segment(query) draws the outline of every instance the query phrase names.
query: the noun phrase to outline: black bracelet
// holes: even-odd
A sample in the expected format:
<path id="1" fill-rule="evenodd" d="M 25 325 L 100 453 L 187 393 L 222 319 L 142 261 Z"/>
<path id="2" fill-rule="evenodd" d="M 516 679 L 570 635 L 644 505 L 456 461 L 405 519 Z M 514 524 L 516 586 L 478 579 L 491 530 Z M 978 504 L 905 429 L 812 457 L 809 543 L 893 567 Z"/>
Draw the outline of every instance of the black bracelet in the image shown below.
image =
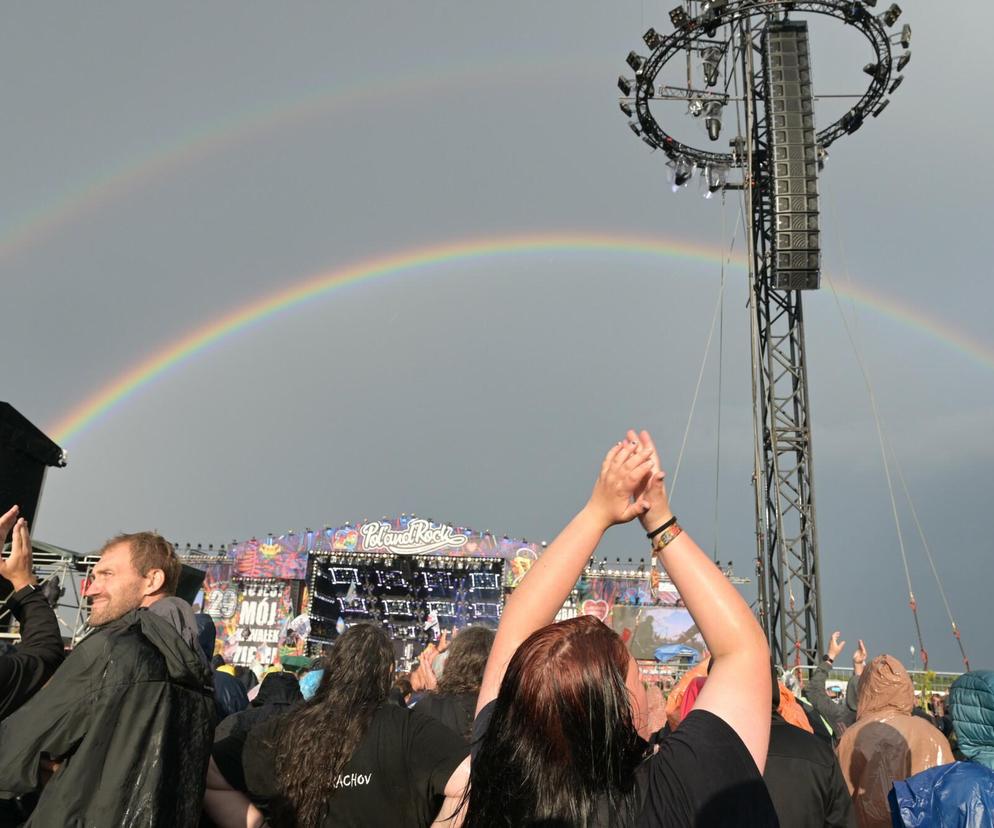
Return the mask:
<path id="1" fill-rule="evenodd" d="M 674 515 L 672 518 L 656 529 L 646 535 L 650 541 L 677 522 L 677 518 Z"/>

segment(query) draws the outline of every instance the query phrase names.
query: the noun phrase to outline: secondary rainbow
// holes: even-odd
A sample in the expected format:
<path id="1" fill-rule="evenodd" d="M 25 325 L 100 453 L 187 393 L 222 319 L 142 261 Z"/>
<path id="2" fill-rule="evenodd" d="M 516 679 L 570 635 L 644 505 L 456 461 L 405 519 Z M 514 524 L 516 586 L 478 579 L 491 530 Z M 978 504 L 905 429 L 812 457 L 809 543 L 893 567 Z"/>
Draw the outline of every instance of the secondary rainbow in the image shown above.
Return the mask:
<path id="1" fill-rule="evenodd" d="M 645 256 L 714 263 L 722 261 L 724 251 L 670 240 L 612 234 L 547 233 L 451 241 L 401 251 L 392 255 L 368 259 L 306 278 L 283 290 L 258 298 L 179 338 L 122 373 L 55 422 L 49 430 L 57 442 L 66 443 L 172 369 L 188 361 L 212 345 L 231 337 L 253 324 L 273 317 L 352 284 L 415 274 L 435 267 L 509 256 L 524 256 L 545 253 L 569 254 L 585 252 L 629 256 Z M 870 309 L 942 342 L 989 368 L 994 368 L 994 348 L 969 338 L 946 323 L 859 286 L 835 284 L 837 292 Z M 742 257 L 733 257 L 725 261 L 744 269 Z"/>

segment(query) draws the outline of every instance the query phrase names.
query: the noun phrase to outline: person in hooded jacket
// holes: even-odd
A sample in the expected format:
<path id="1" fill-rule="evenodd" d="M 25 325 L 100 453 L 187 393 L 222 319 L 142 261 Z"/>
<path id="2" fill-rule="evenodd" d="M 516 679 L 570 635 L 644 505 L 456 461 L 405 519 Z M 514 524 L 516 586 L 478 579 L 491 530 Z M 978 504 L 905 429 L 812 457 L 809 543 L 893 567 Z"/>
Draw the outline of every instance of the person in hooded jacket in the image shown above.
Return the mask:
<path id="1" fill-rule="evenodd" d="M 91 603 L 90 624 L 95 630 L 80 642 L 50 682 L 28 703 L 0 725 L 0 800 L 40 793 L 26 826 L 112 826 L 182 828 L 199 824 L 214 717 L 211 677 L 201 658 L 168 620 L 145 609 L 176 590 L 181 566 L 170 543 L 152 532 L 116 536 L 104 546 L 86 594 Z"/>
<path id="2" fill-rule="evenodd" d="M 838 704 L 828 697 L 825 687 L 829 677 L 829 672 L 844 649 L 846 642 L 840 639 L 841 633 L 835 630 L 831 636 L 828 651 L 813 671 L 806 687 L 806 697 L 813 709 L 829 726 L 834 744 L 838 744 L 845 729 L 855 723 L 858 704 L 858 681 L 864 670 L 867 655 L 865 646 L 862 639 L 853 655 L 854 674 L 848 682 L 844 700 Z"/>
<path id="3" fill-rule="evenodd" d="M 274 716 L 289 712 L 294 705 L 304 700 L 297 677 L 288 672 L 271 672 L 264 677 L 258 693 L 245 710 L 232 714 L 219 723 L 214 732 L 214 741 L 217 742 L 229 736 L 235 735 L 245 738 L 250 730 L 256 725 Z"/>
<path id="4" fill-rule="evenodd" d="M 890 795 L 890 805 L 895 825 L 913 826 L 940 825 L 946 828 L 973 828 L 977 826 L 994 824 L 994 671 L 975 671 L 960 676 L 950 688 L 949 699 L 952 722 L 958 741 L 958 757 L 964 760 L 924 771 L 902 781 L 896 781 Z"/>
<path id="5" fill-rule="evenodd" d="M 249 699 L 244 684 L 234 676 L 217 669 L 212 669 L 213 677 L 214 696 L 218 723 L 228 717 L 245 710 L 249 707 Z M 210 615 L 203 613 L 195 614 L 199 645 L 213 666 L 213 658 L 216 640 L 216 626 Z"/>
<path id="6" fill-rule="evenodd" d="M 882 654 L 871 661 L 860 680 L 856 723 L 845 731 L 839 743 L 838 755 L 843 774 L 852 795 L 857 822 L 863 828 L 888 828 L 892 825 L 888 796 L 894 781 L 952 761 L 953 755 L 948 741 L 937 728 L 912 713 L 914 705 L 914 688 L 908 673 L 897 658 Z"/>
<path id="7" fill-rule="evenodd" d="M 780 713 L 782 687 L 776 679 L 776 669 L 773 673 L 772 712 L 769 750 L 763 775 L 781 825 L 798 828 L 856 828 L 851 798 L 836 757 L 830 745 L 814 734 L 785 720 Z"/>

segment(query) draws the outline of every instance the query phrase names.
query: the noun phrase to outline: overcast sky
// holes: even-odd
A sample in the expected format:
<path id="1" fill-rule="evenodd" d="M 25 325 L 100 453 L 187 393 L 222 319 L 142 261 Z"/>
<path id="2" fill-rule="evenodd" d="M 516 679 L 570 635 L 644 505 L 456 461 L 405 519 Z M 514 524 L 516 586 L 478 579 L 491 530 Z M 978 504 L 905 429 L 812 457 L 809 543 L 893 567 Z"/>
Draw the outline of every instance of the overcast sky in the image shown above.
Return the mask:
<path id="1" fill-rule="evenodd" d="M 632 136 L 618 108 L 615 80 L 649 24 L 667 33 L 669 3 L 506 3 L 32 3 L 7 6 L 0 36 L 3 124 L 0 134 L 0 259 L 4 285 L 1 396 L 46 430 L 138 362 L 226 313 L 320 272 L 426 245 L 530 233 L 628 234 L 719 249 L 731 245 L 739 205 L 669 190 L 663 158 Z M 168 372 L 65 443 L 70 466 L 49 473 L 35 534 L 53 543 L 89 550 L 117 531 L 155 527 L 177 542 L 209 543 L 405 512 L 530 539 L 550 539 L 584 501 L 603 453 L 631 425 L 652 429 L 673 474 L 721 281 L 717 262 L 640 255 L 549 252 L 451 263 L 330 293 L 233 336 Z M 839 288 L 865 288 L 979 344 L 974 354 L 876 308 L 841 300 L 873 378 L 874 390 L 974 666 L 992 667 L 990 491 L 994 490 L 994 337 L 990 330 L 992 237 L 989 229 L 991 108 L 981 101 L 982 84 L 994 74 L 989 4 L 901 2 L 915 33 L 906 81 L 883 116 L 835 145 L 821 181 L 824 266 Z M 828 284 L 805 298 L 825 627 L 907 660 L 915 634 L 867 389 Z M 746 276 L 729 268 L 724 306 L 722 387 L 719 399 L 716 332 L 674 498 L 675 511 L 703 547 L 751 575 L 754 552 Z M 898 505 L 927 646 L 935 668 L 955 670 L 960 656 L 900 488 Z M 821 23 L 812 31 L 815 90 L 837 94 L 863 91 L 868 50 L 859 37 Z M 602 556 L 639 559 L 647 549 L 637 527 L 618 527 L 604 539 Z M 674 132 L 706 145 L 702 125 L 673 110 Z"/>

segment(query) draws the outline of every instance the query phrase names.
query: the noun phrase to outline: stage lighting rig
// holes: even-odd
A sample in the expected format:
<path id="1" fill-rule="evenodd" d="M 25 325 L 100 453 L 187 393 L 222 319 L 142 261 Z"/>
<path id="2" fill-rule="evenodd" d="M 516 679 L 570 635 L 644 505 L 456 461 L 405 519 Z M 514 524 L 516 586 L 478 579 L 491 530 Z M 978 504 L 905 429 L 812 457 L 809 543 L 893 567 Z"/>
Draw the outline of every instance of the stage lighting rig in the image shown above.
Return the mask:
<path id="1" fill-rule="evenodd" d="M 642 38 L 651 52 L 645 57 L 631 52 L 628 63 L 637 78 L 618 82 L 626 100 L 621 108 L 641 141 L 665 154 L 673 191 L 686 188 L 697 169 L 704 197 L 733 190 L 742 194 L 749 246 L 756 457 L 755 485 L 756 537 L 761 580 L 760 615 L 775 661 L 788 664 L 796 658 L 817 662 L 824 647 L 810 450 L 811 434 L 801 304 L 802 292 L 820 287 L 821 258 L 818 178 L 831 144 L 882 113 L 905 77 L 899 73 L 910 61 L 911 26 L 891 32 L 903 12 L 896 2 L 876 13 L 876 0 L 687 0 L 668 12 L 674 30 L 664 36 L 651 27 Z M 854 101 L 830 122 L 816 123 L 808 23 L 810 17 L 832 20 L 866 40 L 871 48 L 865 89 L 833 90 L 829 97 Z M 671 122 L 687 119 L 702 119 L 709 140 L 679 137 Z M 731 130 L 726 152 L 716 141 Z"/>
<path id="2" fill-rule="evenodd" d="M 635 84 L 634 81 L 623 76 L 619 76 L 617 84 L 619 89 L 625 97 L 630 96 Z"/>
<path id="3" fill-rule="evenodd" d="M 619 104 L 621 111 L 629 118 L 633 117 L 634 111 L 631 105 L 626 100 L 621 100 Z"/>

